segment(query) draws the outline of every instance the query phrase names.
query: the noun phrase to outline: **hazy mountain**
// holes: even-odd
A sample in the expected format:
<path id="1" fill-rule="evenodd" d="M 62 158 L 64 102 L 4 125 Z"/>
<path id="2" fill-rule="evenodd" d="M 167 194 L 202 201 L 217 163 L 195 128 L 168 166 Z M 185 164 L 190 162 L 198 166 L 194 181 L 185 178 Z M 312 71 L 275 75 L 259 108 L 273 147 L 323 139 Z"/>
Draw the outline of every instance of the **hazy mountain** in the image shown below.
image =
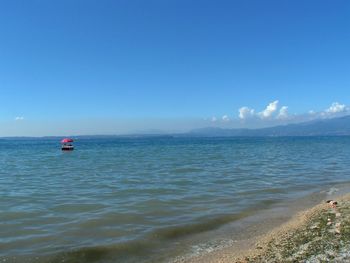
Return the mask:
<path id="1" fill-rule="evenodd" d="M 162 138 L 185 137 L 209 137 L 256 136 L 328 136 L 335 136 L 350 135 L 350 115 L 342 117 L 327 119 L 320 119 L 312 121 L 294 124 L 276 126 L 267 128 L 253 129 L 227 129 L 215 127 L 211 127 L 195 129 L 187 133 L 170 134 L 160 133 L 160 132 L 152 134 L 142 134 L 110 135 L 78 135 L 66 136 L 75 139 L 104 139 L 127 138 Z M 46 136 L 44 137 L 2 137 L 0 140 L 12 139 L 23 140 L 31 140 L 35 139 L 40 140 L 53 140 L 60 141 L 64 136 Z"/>
<path id="2" fill-rule="evenodd" d="M 256 129 L 228 129 L 211 127 L 192 130 L 192 131 L 187 134 L 194 136 L 207 136 L 211 137 L 222 136 L 308 136 L 345 135 L 350 135 L 350 115 L 342 117 L 327 119 L 322 119 L 306 122 L 296 124 L 282 125 L 273 127 Z"/>

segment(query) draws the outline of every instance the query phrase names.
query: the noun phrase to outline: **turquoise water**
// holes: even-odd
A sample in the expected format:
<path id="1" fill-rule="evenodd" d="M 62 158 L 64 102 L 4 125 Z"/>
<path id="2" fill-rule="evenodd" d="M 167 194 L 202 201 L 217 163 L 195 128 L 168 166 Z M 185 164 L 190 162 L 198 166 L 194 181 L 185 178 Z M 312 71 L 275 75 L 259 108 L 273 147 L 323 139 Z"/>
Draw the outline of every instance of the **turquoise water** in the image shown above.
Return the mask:
<path id="1" fill-rule="evenodd" d="M 156 253 L 166 254 L 185 237 L 217 228 L 273 204 L 307 192 L 317 191 L 329 185 L 350 181 L 350 137 L 314 137 L 310 138 L 158 138 L 82 139 L 76 140 L 74 152 L 61 152 L 58 140 L 0 140 L 0 259 L 13 261 L 86 262 L 133 262 L 152 261 Z"/>

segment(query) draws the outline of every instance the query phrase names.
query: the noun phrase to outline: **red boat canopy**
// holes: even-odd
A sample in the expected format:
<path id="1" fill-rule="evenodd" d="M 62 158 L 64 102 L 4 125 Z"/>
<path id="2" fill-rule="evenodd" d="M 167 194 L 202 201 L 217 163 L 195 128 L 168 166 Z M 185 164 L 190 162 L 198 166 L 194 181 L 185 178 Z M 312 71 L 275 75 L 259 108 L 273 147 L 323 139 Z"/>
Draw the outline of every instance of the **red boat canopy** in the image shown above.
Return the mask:
<path id="1" fill-rule="evenodd" d="M 69 138 L 65 138 L 60 142 L 63 143 L 69 143 L 73 142 L 73 139 Z"/>

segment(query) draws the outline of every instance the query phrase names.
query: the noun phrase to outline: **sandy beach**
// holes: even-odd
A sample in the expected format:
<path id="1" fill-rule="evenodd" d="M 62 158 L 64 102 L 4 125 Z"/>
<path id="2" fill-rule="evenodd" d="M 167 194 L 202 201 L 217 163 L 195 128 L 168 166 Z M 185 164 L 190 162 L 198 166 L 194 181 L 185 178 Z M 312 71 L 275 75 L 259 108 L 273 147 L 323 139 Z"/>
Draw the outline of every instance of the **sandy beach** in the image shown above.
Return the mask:
<path id="1" fill-rule="evenodd" d="M 241 263 L 246 262 L 344 262 L 350 262 L 350 193 L 334 199 L 335 204 L 330 203 L 325 200 L 321 203 L 309 209 L 299 212 L 288 221 L 262 235 L 258 235 L 253 238 L 242 240 L 228 247 L 186 259 L 179 260 L 176 262 L 197 263 L 201 262 L 204 263 L 215 262 L 220 263 L 237 262 Z"/>

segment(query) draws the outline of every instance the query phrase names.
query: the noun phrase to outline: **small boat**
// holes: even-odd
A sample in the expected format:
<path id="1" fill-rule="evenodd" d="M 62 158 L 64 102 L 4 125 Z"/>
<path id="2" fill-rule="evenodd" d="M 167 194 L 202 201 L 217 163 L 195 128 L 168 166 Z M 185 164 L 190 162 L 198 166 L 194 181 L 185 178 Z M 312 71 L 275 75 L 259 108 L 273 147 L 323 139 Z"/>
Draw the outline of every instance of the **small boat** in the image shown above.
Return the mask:
<path id="1" fill-rule="evenodd" d="M 69 138 L 64 138 L 61 142 L 62 145 L 61 148 L 63 151 L 70 151 L 74 150 L 74 147 L 72 143 L 73 143 L 73 139 Z"/>

